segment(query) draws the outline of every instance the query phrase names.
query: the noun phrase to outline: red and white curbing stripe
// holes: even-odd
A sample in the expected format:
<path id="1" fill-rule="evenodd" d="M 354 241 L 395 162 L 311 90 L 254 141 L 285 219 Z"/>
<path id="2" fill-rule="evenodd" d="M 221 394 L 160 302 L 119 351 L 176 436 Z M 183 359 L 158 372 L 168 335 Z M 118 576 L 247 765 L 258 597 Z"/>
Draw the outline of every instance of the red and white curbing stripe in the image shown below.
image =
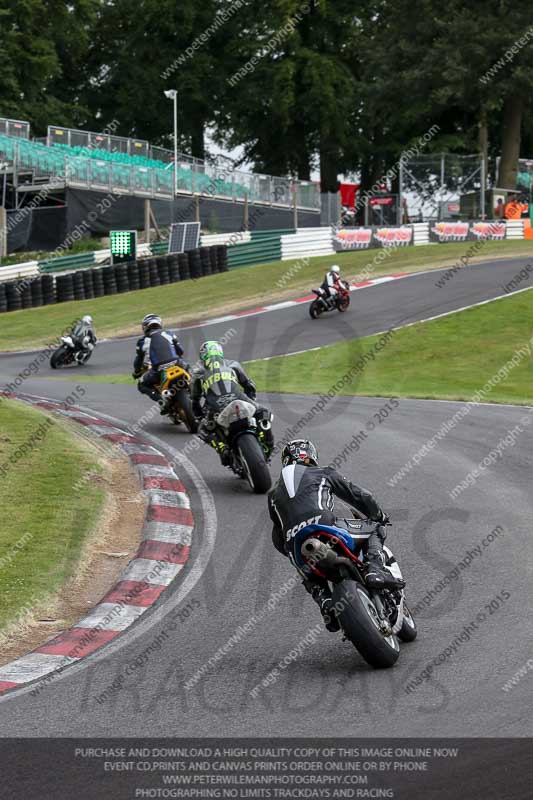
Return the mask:
<path id="1" fill-rule="evenodd" d="M 114 586 L 91 611 L 72 628 L 64 631 L 30 653 L 0 667 L 0 694 L 37 680 L 42 687 L 52 679 L 54 673 L 94 652 L 124 631 L 150 607 L 179 575 L 189 558 L 194 522 L 187 493 L 165 455 L 139 438 L 102 419 L 57 402 L 37 398 L 0 393 L 4 396 L 22 400 L 38 407 L 61 414 L 80 424 L 102 439 L 112 443 L 124 451 L 138 474 L 142 490 L 149 497 L 143 532 L 143 539 L 135 556 L 129 563 Z"/>
<path id="2" fill-rule="evenodd" d="M 284 309 L 304 303 L 309 302 L 315 298 L 314 293 L 294 300 L 288 300 L 265 306 L 210 319 L 202 322 L 181 325 L 180 330 L 202 327 L 209 325 L 224 323 L 245 317 L 252 316 Z M 350 290 L 351 292 L 403 278 L 414 273 L 395 273 L 394 274 L 356 283 L 350 284 Z"/>

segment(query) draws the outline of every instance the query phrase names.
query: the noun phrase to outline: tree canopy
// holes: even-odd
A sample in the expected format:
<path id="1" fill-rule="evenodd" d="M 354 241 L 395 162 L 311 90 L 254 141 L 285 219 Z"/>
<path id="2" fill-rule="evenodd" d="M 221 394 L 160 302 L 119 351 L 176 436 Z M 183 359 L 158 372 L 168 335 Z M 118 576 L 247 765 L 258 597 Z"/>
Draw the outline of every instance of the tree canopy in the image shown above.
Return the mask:
<path id="1" fill-rule="evenodd" d="M 230 148 L 240 145 L 257 171 L 308 178 L 319 167 L 323 190 L 335 191 L 339 173 L 358 172 L 370 186 L 409 146 L 436 124 L 439 132 L 427 143 L 427 152 L 482 153 L 492 163 L 500 156 L 499 185 L 513 187 L 519 156 L 533 156 L 533 127 L 528 121 L 533 85 L 533 7 L 504 0 L 448 0 L 446 4 L 428 0 L 202 0 L 73 0 L 68 5 L 58 0 L 0 0 L 0 17 L 2 68 L 0 72 L 0 115 L 29 120 L 35 133 L 42 136 L 47 124 L 61 124 L 100 130 L 114 121 L 117 133 L 145 138 L 169 147 L 172 139 L 172 108 L 162 92 L 173 87 L 179 90 L 179 148 L 203 158 L 207 131 L 213 131 L 217 142 Z"/>

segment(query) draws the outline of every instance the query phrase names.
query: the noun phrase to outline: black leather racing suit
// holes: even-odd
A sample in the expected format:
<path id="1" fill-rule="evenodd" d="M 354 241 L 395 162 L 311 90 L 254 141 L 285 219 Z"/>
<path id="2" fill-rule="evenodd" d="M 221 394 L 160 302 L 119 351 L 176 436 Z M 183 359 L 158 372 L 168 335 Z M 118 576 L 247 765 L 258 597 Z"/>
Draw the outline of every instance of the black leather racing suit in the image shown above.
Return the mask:
<path id="1" fill-rule="evenodd" d="M 297 464 L 284 467 L 277 483 L 269 494 L 268 503 L 270 516 L 273 523 L 272 538 L 274 545 L 279 552 L 285 555 L 292 554 L 292 539 L 301 523 L 333 525 L 335 521 L 333 496 L 337 497 L 367 517 L 378 522 L 385 522 L 387 517 L 370 492 L 352 483 L 330 467 L 318 467 Z M 367 551 L 368 562 L 373 565 L 371 572 L 386 578 L 381 565 L 382 544 L 385 538 L 384 528 L 380 527 L 369 537 Z M 310 570 L 305 569 L 301 570 L 305 576 L 304 585 L 318 603 L 329 594 L 329 584 Z"/>
<path id="2" fill-rule="evenodd" d="M 278 481 L 269 494 L 268 503 L 270 516 L 273 523 L 272 537 L 274 545 L 278 551 L 285 555 L 290 551 L 292 532 L 301 523 L 312 519 L 317 523 L 328 525 L 334 524 L 335 516 L 333 512 L 335 496 L 371 519 L 381 522 L 385 519 L 385 514 L 375 500 L 370 492 L 350 482 L 331 467 L 316 467 L 297 464 L 284 467 Z"/>
<path id="3" fill-rule="evenodd" d="M 194 373 L 191 391 L 192 410 L 195 416 L 199 417 L 219 412 L 235 399 L 249 400 L 255 400 L 256 394 L 255 386 L 239 362 L 226 359 L 212 359 L 207 367 L 202 367 Z M 205 408 L 202 407 L 201 400 L 203 396 L 205 400 Z"/>
<path id="4" fill-rule="evenodd" d="M 139 377 L 146 362 L 150 362 L 151 367 L 142 377 L 138 384 L 139 391 L 157 402 L 160 396 L 155 387 L 161 380 L 161 370 L 170 365 L 178 364 L 186 369 L 187 364 L 180 358 L 185 352 L 175 334 L 161 330 L 157 330 L 149 335 L 145 335 L 138 340 L 133 368 L 133 377 Z"/>
<path id="5" fill-rule="evenodd" d="M 207 366 L 203 366 L 194 372 L 191 390 L 192 411 L 195 417 L 204 417 L 206 424 L 216 414 L 221 412 L 227 405 L 235 400 L 247 400 L 256 401 L 256 387 L 239 362 L 233 360 L 213 358 Z M 213 430 L 209 430 L 206 425 L 201 425 L 199 432 L 200 437 L 220 453 L 221 459 L 225 449 L 225 443 L 220 441 Z M 269 457 L 274 444 L 272 430 L 260 431 Z M 202 397 L 206 402 L 202 405 Z M 258 411 L 263 408 L 257 406 Z"/>

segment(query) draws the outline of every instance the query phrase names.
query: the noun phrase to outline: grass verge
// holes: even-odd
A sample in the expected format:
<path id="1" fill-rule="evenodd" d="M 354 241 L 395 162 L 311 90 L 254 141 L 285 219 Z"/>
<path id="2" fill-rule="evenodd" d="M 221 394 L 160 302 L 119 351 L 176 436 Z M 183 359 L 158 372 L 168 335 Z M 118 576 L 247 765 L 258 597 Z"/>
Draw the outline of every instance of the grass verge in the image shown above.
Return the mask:
<path id="1" fill-rule="evenodd" d="M 497 383 L 484 399 L 498 403 L 533 404 L 533 288 L 526 292 L 505 298 L 436 320 L 393 331 L 384 337 L 378 335 L 336 344 L 303 354 L 248 363 L 248 370 L 261 392 L 312 394 L 326 393 L 351 369 L 350 380 L 336 393 L 341 395 L 396 396 L 436 399 L 468 400 L 479 390 L 522 348 L 522 355 L 504 379 Z"/>
<path id="2" fill-rule="evenodd" d="M 73 486 L 90 470 L 100 471 L 97 458 L 65 428 L 62 422 L 16 401 L 0 400 L 2 427 L 0 437 L 0 506 L 4 512 L 0 532 L 0 582 L 2 597 L 0 608 L 0 629 L 42 603 L 73 575 L 84 542 L 96 522 L 105 498 L 105 492 L 90 481 L 84 482 L 82 491 L 73 492 Z"/>
<path id="3" fill-rule="evenodd" d="M 39 347 L 54 339 L 78 316 L 88 313 L 93 314 L 98 335 L 106 337 L 138 333 L 140 321 L 146 313 L 153 311 L 163 315 L 166 324 L 172 326 L 275 301 L 297 296 L 298 292 L 308 292 L 322 280 L 324 272 L 334 261 L 341 265 L 345 277 L 358 281 L 398 272 L 413 272 L 455 265 L 467 253 L 472 243 L 452 243 L 448 244 L 393 249 L 389 254 L 382 250 L 356 251 L 298 261 L 287 261 L 233 270 L 227 273 L 190 281 L 85 301 L 77 301 L 10 313 L 0 333 L 0 350 L 7 351 Z M 506 257 L 533 254 L 533 246 L 531 241 L 487 242 L 472 262 L 495 256 Z"/>

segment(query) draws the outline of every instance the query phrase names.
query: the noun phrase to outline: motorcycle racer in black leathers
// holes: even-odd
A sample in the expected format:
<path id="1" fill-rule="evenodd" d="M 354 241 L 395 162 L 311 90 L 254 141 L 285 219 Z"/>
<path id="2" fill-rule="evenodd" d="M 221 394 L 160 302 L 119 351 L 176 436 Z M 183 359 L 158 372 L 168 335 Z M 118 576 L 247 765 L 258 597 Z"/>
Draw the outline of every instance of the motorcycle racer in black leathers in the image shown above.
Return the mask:
<path id="1" fill-rule="evenodd" d="M 193 415 L 201 420 L 198 435 L 218 452 L 224 466 L 229 465 L 229 450 L 226 443 L 220 440 L 215 431 L 213 417 L 224 409 L 227 405 L 235 400 L 256 401 L 256 387 L 239 362 L 233 360 L 225 359 L 223 349 L 219 342 L 207 341 L 202 344 L 199 353 L 201 365 L 193 374 L 193 380 L 191 386 L 191 399 Z M 260 434 L 269 453 L 273 446 L 272 430 L 262 430 Z"/>
<path id="2" fill-rule="evenodd" d="M 388 517 L 377 503 L 371 493 L 342 477 L 334 468 L 318 466 L 318 453 L 313 443 L 307 440 L 293 440 L 284 446 L 281 456 L 283 467 L 279 480 L 269 494 L 268 501 L 269 512 L 273 525 L 272 536 L 273 544 L 280 553 L 289 557 L 291 550 L 291 540 L 301 523 L 335 525 L 334 504 L 333 496 L 337 497 L 370 519 L 383 525 L 388 522 Z M 383 568 L 383 544 L 386 530 L 381 526 L 369 537 L 367 553 L 369 569 L 366 575 L 366 582 L 370 588 L 399 587 L 404 585 Z M 331 612 L 331 595 L 328 582 L 309 571 L 303 584 L 319 605 L 328 629 L 334 631 L 339 629 L 338 621 Z"/>
<path id="3" fill-rule="evenodd" d="M 184 368 L 188 367 L 181 358 L 185 351 L 175 335 L 163 330 L 161 317 L 153 314 L 148 314 L 143 318 L 142 323 L 143 336 L 137 341 L 136 352 L 132 376 L 136 379 L 141 378 L 137 384 L 140 392 L 147 395 L 161 406 L 161 415 L 167 414 L 168 410 L 166 402 L 155 388 L 161 381 L 161 370 L 176 364 Z M 143 375 L 143 370 L 149 361 L 150 367 Z"/>

